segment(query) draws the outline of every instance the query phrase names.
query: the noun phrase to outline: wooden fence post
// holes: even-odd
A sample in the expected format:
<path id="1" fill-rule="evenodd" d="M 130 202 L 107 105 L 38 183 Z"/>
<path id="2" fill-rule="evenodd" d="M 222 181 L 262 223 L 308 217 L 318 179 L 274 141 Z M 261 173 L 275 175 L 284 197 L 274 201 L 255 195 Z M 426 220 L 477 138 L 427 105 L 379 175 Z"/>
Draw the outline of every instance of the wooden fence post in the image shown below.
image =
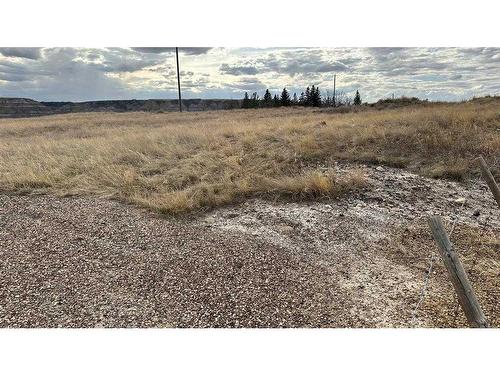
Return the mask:
<path id="1" fill-rule="evenodd" d="M 438 246 L 439 251 L 459 299 L 460 304 L 470 325 L 476 328 L 488 328 L 489 324 L 477 300 L 471 285 L 456 252 L 455 252 L 439 216 L 429 216 L 428 222 L 434 238 Z"/>
<path id="2" fill-rule="evenodd" d="M 487 184 L 492 192 L 494 197 L 496 201 L 500 208 L 500 190 L 498 186 L 483 157 L 481 155 L 478 159 L 480 164 L 482 175 Z"/>

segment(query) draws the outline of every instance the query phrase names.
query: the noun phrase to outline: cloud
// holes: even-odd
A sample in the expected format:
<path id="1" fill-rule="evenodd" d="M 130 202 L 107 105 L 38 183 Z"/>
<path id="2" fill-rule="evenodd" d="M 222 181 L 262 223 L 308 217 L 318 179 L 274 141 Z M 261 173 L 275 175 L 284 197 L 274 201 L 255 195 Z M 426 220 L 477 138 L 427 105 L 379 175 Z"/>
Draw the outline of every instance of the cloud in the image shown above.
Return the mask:
<path id="1" fill-rule="evenodd" d="M 238 76 L 241 75 L 254 75 L 258 74 L 258 71 L 256 67 L 252 66 L 231 66 L 227 64 L 222 64 L 219 69 L 221 73 L 226 74 Z"/>
<path id="2" fill-rule="evenodd" d="M 350 67 L 339 59 L 333 59 L 320 49 L 299 49 L 295 51 L 286 50 L 281 52 L 280 51 L 271 53 L 264 57 L 256 59 L 256 65 L 259 72 L 271 72 L 281 74 L 286 74 L 292 77 L 299 75 L 310 76 L 319 73 L 344 72 L 348 71 Z M 346 61 L 351 62 L 347 58 Z"/>
<path id="3" fill-rule="evenodd" d="M 131 47 L 132 50 L 137 52 L 149 54 L 154 54 L 171 53 L 175 52 L 175 47 Z M 200 55 L 208 53 L 213 47 L 179 47 L 179 52 L 188 55 Z"/>
<path id="4" fill-rule="evenodd" d="M 0 81 L 15 82 L 17 82 L 28 81 L 28 77 L 22 75 L 16 74 L 0 73 Z"/>
<path id="5" fill-rule="evenodd" d="M 79 51 L 73 48 L 49 48 L 44 51 L 43 59 L 35 60 L 26 60 L 22 62 L 12 62 L 0 61 L 0 73 L 4 82 L 0 87 L 1 92 L 9 96 L 28 97 L 40 100 L 76 100 L 109 99 L 126 93 L 126 85 L 120 80 L 109 76 L 91 64 L 75 60 L 79 55 Z"/>
<path id="6" fill-rule="evenodd" d="M 265 89 L 266 87 L 259 79 L 255 78 L 242 78 L 236 82 L 230 83 L 229 82 L 226 86 L 229 88 L 238 90 L 243 91 L 257 91 Z"/>
<path id="7" fill-rule="evenodd" d="M 16 47 L 14 48 L 0 48 L 0 54 L 1 54 L 6 57 L 17 57 L 35 60 L 39 59 L 41 56 L 41 48 L 35 47 Z"/>
<path id="8" fill-rule="evenodd" d="M 153 54 L 159 54 L 163 53 L 168 52 L 172 53 L 174 51 L 175 47 L 131 47 L 131 49 L 137 52 Z"/>
<path id="9" fill-rule="evenodd" d="M 138 59 L 124 59 L 121 61 L 107 61 L 102 64 L 95 64 L 97 68 L 105 72 L 134 72 L 139 71 L 143 69 L 157 64 L 157 61 L 146 61 Z"/>
<path id="10" fill-rule="evenodd" d="M 434 99 L 463 99 L 474 95 L 499 94 L 500 58 L 500 48 L 263 48 L 230 49 L 203 47 L 181 47 L 181 83 L 186 97 L 225 98 L 229 97 L 238 98 L 245 91 L 262 93 L 267 88 L 276 93 L 286 86 L 290 91 L 299 93 L 312 84 L 318 85 L 324 93 L 333 88 L 332 82 L 333 74 L 337 74 L 337 90 L 343 90 L 351 96 L 358 88 L 364 100 L 372 101 L 395 94 Z M 0 96 L 16 96 L 29 97 L 39 100 L 77 100 L 144 98 L 174 98 L 177 83 L 173 47 L 134 47 L 130 48 L 0 48 Z"/>
<path id="11" fill-rule="evenodd" d="M 202 55 L 208 53 L 214 47 L 179 47 L 179 52 L 181 52 L 187 55 Z"/>
<path id="12" fill-rule="evenodd" d="M 160 53 L 144 53 L 133 50 L 118 48 L 107 48 L 96 53 L 94 50 L 86 54 L 86 59 L 93 59 L 88 63 L 93 65 L 97 69 L 111 73 L 130 73 L 140 71 L 146 68 L 150 68 L 163 63 L 166 61 L 166 57 Z"/>

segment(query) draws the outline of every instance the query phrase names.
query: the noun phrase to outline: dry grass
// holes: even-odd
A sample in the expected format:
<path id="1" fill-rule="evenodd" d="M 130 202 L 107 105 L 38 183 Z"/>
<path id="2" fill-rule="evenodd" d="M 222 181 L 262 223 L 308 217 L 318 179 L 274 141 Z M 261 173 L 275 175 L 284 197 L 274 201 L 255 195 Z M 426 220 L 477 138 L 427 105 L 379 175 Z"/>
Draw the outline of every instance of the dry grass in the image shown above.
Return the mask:
<path id="1" fill-rule="evenodd" d="M 419 270 L 419 278 L 416 282 L 423 283 L 426 272 L 429 266 L 429 258 L 425 254 L 434 254 L 436 260 L 433 267 L 434 271 L 430 279 L 426 297 L 419 310 L 419 315 L 427 317 L 434 327 L 469 327 L 463 311 L 459 307 L 457 298 L 445 267 L 439 255 L 425 220 L 419 220 L 408 226 L 399 228 L 394 237 L 387 237 L 378 247 L 378 251 L 383 252 L 386 257 L 403 266 L 412 265 L 413 270 Z M 500 327 L 500 316 L 498 307 L 500 303 L 500 239 L 496 229 L 481 227 L 473 227 L 466 224 L 458 224 L 452 238 L 454 248 L 463 264 L 473 288 L 490 323 L 494 327 Z M 420 295 L 409 295 L 407 303 L 414 307 Z M 445 221 L 445 226 L 449 232 L 452 223 Z"/>
<path id="2" fill-rule="evenodd" d="M 316 168 L 337 158 L 407 167 L 425 175 L 461 179 L 469 173 L 474 158 L 482 153 L 493 164 L 500 158 L 500 101 L 496 99 L 484 102 L 420 107 L 344 114 L 328 113 L 305 109 L 244 110 L 177 114 L 125 113 L 85 113 L 25 119 L 0 119 L 0 190 L 21 192 L 46 191 L 62 194 L 98 194 L 138 204 L 168 213 L 175 213 L 232 203 L 249 196 L 286 197 L 297 199 L 337 196 L 364 184 L 361 171 L 341 177 L 325 173 Z"/>

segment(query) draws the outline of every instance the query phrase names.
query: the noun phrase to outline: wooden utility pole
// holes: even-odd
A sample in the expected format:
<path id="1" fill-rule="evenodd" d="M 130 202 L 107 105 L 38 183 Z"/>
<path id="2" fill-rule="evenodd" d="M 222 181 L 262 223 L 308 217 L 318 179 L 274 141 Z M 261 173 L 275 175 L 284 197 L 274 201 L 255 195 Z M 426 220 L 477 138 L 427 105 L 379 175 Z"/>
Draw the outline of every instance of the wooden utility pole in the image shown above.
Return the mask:
<path id="1" fill-rule="evenodd" d="M 176 47 L 176 57 L 177 73 L 178 89 L 179 111 L 182 112 L 182 105 L 181 92 L 180 79 L 179 64 L 178 47 Z"/>
<path id="2" fill-rule="evenodd" d="M 479 161 L 482 174 L 483 177 L 491 191 L 496 201 L 500 208 L 500 190 L 498 186 L 483 157 L 481 155 L 478 159 Z"/>
<path id="3" fill-rule="evenodd" d="M 334 78 L 333 95 L 333 105 L 335 108 L 336 104 L 336 74 L 334 74 Z"/>
<path id="4" fill-rule="evenodd" d="M 488 328 L 489 324 L 479 304 L 463 267 L 456 252 L 455 252 L 439 216 L 429 216 L 428 222 L 434 238 L 438 246 L 439 251 L 459 299 L 460 304 L 470 325 L 475 328 Z"/>

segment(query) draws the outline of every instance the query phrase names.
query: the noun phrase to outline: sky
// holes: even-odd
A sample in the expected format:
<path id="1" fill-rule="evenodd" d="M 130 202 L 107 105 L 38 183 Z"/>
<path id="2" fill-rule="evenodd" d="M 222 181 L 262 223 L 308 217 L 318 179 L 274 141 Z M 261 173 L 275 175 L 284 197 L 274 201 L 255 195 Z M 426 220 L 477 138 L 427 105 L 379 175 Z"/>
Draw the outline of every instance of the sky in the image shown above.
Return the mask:
<path id="1" fill-rule="evenodd" d="M 478 96 L 500 94 L 500 48 L 269 48 L 237 48 L 181 47 L 179 55 L 183 98 L 242 98 L 245 91 L 250 94 L 256 91 L 261 97 L 267 87 L 273 93 L 280 93 L 284 87 L 298 95 L 309 85 L 318 85 L 323 95 L 333 92 L 333 75 L 337 74 L 337 89 L 352 97 L 358 89 L 363 101 L 372 102 L 392 96 L 415 96 L 422 99 L 456 101 Z M 119 99 L 177 99 L 177 85 L 174 47 L 54 48 L 0 48 L 0 97 L 23 97 L 43 101 L 77 101 Z"/>

